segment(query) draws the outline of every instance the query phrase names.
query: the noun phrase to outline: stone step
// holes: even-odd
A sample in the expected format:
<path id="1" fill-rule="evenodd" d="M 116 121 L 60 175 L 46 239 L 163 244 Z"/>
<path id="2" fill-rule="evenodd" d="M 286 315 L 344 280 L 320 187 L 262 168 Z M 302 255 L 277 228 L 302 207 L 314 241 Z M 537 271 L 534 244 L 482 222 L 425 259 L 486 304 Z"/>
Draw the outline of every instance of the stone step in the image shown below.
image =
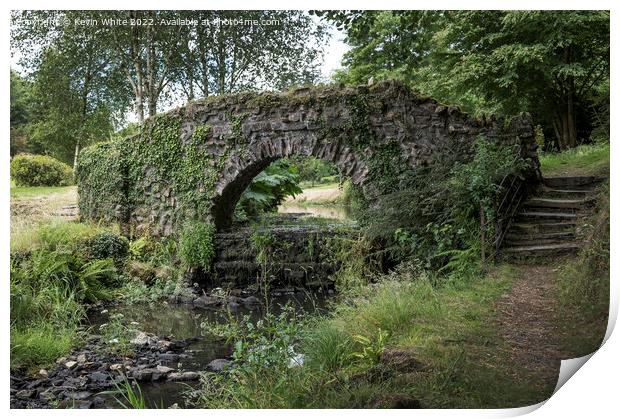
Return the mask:
<path id="1" fill-rule="evenodd" d="M 517 214 L 516 220 L 518 223 L 524 221 L 526 222 L 538 220 L 574 220 L 578 217 L 575 213 L 561 212 L 539 211 L 522 211 Z"/>
<path id="2" fill-rule="evenodd" d="M 504 238 L 504 242 L 517 242 L 523 240 L 532 240 L 536 239 L 543 240 L 571 240 L 575 238 L 575 232 L 573 226 L 570 230 L 558 232 L 544 233 L 537 231 L 531 231 L 513 232 L 509 231 Z"/>
<path id="3" fill-rule="evenodd" d="M 538 197 L 543 198 L 549 198 L 572 199 L 582 199 L 592 195 L 592 191 L 588 190 L 566 189 L 560 189 L 548 187 L 543 185 L 539 192 Z"/>
<path id="4" fill-rule="evenodd" d="M 502 255 L 508 257 L 523 259 L 562 255 L 572 254 L 577 253 L 581 246 L 577 243 L 563 243 L 560 244 L 533 245 L 529 246 L 507 247 L 502 250 Z"/>
<path id="5" fill-rule="evenodd" d="M 517 222 L 512 224 L 507 234 L 540 234 L 557 233 L 574 232 L 576 228 L 576 223 L 563 221 L 549 222 L 542 222 L 534 220 L 535 221 L 530 220 L 529 222 Z"/>
<path id="6" fill-rule="evenodd" d="M 592 190 L 605 179 L 605 178 L 589 176 L 577 176 L 573 177 L 544 177 L 542 181 L 544 185 L 552 188 L 578 190 Z"/>
<path id="7" fill-rule="evenodd" d="M 579 210 L 593 203 L 593 199 L 586 198 L 578 199 L 545 198 L 539 197 L 533 197 L 524 202 L 524 207 L 529 208 L 535 208 L 562 209 Z"/>
<path id="8" fill-rule="evenodd" d="M 516 239 L 506 238 L 503 243 L 504 247 L 510 248 L 519 247 L 525 247 L 547 245 L 558 245 L 570 243 L 576 242 L 575 241 L 574 237 L 560 238 L 553 238 L 531 237 L 521 237 Z"/>

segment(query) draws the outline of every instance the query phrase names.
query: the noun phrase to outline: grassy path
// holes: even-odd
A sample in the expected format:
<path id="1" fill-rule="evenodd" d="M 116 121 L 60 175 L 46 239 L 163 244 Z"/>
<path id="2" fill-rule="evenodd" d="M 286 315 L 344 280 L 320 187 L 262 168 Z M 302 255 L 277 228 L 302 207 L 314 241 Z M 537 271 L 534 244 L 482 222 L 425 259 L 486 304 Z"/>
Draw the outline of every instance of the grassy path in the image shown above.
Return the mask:
<path id="1" fill-rule="evenodd" d="M 546 264 L 518 265 L 515 270 L 518 274 L 510 291 L 502 296 L 495 304 L 499 332 L 510 349 L 508 356 L 509 361 L 515 366 L 514 370 L 519 372 L 520 377 L 514 378 L 527 380 L 540 389 L 541 394 L 550 396 L 557 382 L 561 360 L 572 357 L 563 348 L 557 309 L 558 305 L 554 279 L 556 274 L 556 269 Z"/>

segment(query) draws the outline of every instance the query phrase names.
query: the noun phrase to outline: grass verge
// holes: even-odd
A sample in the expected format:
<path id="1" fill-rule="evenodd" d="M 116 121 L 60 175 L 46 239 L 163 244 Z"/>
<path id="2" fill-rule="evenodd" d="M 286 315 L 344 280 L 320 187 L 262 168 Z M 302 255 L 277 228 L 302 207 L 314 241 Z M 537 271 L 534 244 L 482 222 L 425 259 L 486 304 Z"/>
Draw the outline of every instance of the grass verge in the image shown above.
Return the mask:
<path id="1" fill-rule="evenodd" d="M 522 406 L 540 401 L 548 396 L 531 383 L 513 379 L 518 373 L 506 362 L 508 350 L 494 328 L 493 302 L 509 289 L 515 277 L 513 267 L 502 265 L 469 283 L 451 283 L 438 286 L 426 274 L 403 270 L 383 277 L 378 283 L 363 287 L 336 304 L 328 317 L 312 317 L 292 331 L 291 335 L 301 336 L 294 345 L 282 336 L 282 329 L 291 328 L 290 320 L 286 325 L 268 324 L 264 332 L 254 339 L 236 338 L 238 367 L 222 378 L 212 374 L 205 375 L 200 396 L 193 402 L 200 407 L 273 408 L 367 408 L 417 407 L 432 408 L 503 407 Z M 291 348 L 304 354 L 303 366 L 290 366 Z"/>
<path id="2" fill-rule="evenodd" d="M 565 349 L 576 357 L 588 354 L 598 349 L 602 342 L 607 326 L 610 289 L 610 222 L 609 183 L 605 182 L 597 190 L 597 204 L 595 210 L 584 222 L 585 245 L 575 259 L 559 269 L 556 278 L 562 320 L 561 327 L 563 331 Z"/>
<path id="3" fill-rule="evenodd" d="M 564 176 L 568 175 L 575 176 L 609 176 L 610 148 L 609 142 L 600 142 L 587 145 L 581 145 L 575 148 L 558 153 L 541 153 L 539 157 L 543 176 Z"/>

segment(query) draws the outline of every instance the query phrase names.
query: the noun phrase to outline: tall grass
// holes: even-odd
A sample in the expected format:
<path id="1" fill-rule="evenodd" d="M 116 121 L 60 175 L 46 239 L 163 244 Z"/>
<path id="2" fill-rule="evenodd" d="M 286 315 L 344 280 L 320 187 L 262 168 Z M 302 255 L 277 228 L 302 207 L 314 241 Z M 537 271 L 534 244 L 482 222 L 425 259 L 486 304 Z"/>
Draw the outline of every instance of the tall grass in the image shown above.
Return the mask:
<path id="1" fill-rule="evenodd" d="M 42 225 L 36 225 L 21 231 L 11 236 L 11 252 L 22 251 L 30 251 L 42 249 L 47 250 L 66 249 L 86 240 L 98 234 L 111 229 L 94 224 L 88 223 L 60 222 L 61 221 Z"/>
<path id="2" fill-rule="evenodd" d="M 604 335 L 608 317 L 608 310 L 610 290 L 610 216 L 609 183 L 606 182 L 597 189 L 597 202 L 595 210 L 585 221 L 584 226 L 585 244 L 576 258 L 560 268 L 556 277 L 559 299 L 563 317 L 567 320 L 563 323 L 565 328 L 571 329 L 566 334 L 568 340 L 566 344 L 567 348 L 577 351 L 574 356 L 581 356 L 598 349 Z"/>
<path id="3" fill-rule="evenodd" d="M 475 280 L 467 277 L 468 287 L 457 286 L 453 281 L 437 287 L 435 279 L 423 274 L 400 271 L 381 277 L 377 283 L 362 287 L 337 302 L 328 316 L 313 317 L 303 322 L 296 331 L 294 348 L 305 355 L 303 366 L 291 366 L 286 363 L 286 352 L 270 352 L 281 361 L 274 364 L 246 363 L 241 359 L 236 368 L 223 375 L 205 374 L 198 398 L 192 401 L 199 407 L 224 408 L 336 408 L 393 407 L 395 400 L 417 400 L 425 407 L 502 407 L 530 404 L 545 398 L 535 388 L 513 380 L 515 373 L 502 365 L 507 350 L 493 328 L 492 302 L 508 289 L 514 277 L 512 270 L 503 267 Z M 402 351 L 405 360 L 424 367 L 418 370 L 403 370 L 382 359 L 381 354 L 388 349 Z M 272 342 L 272 333 L 264 333 L 260 345 L 240 347 L 255 355 L 271 346 L 265 342 Z M 285 326 L 274 324 L 275 330 Z"/>
<path id="4" fill-rule="evenodd" d="M 21 238 L 19 246 L 12 248 L 10 272 L 11 364 L 11 368 L 23 368 L 34 369 L 51 363 L 80 341 L 78 325 L 85 314 L 83 302 L 94 302 L 112 297 L 110 288 L 117 286 L 117 270 L 111 258 L 93 259 L 90 255 L 88 240 L 103 230 L 98 227 L 84 224 L 60 223 L 37 228 L 27 233 L 28 240 Z"/>

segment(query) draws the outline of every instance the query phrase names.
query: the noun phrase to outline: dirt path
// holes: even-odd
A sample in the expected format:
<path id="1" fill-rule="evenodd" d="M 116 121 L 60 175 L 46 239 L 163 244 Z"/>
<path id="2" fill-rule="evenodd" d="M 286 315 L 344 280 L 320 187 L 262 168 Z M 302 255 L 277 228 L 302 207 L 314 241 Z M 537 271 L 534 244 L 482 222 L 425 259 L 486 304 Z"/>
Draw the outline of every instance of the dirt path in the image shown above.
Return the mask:
<path id="1" fill-rule="evenodd" d="M 500 298 L 496 304 L 500 333 L 509 346 L 511 351 L 510 356 L 516 371 L 520 371 L 528 377 L 514 377 L 518 379 L 523 378 L 534 381 L 542 388 L 552 391 L 557 382 L 561 360 L 571 357 L 561 349 L 561 339 L 557 318 L 557 305 L 554 284 L 555 271 L 553 267 L 542 265 L 518 265 L 519 276 L 510 292 Z"/>

